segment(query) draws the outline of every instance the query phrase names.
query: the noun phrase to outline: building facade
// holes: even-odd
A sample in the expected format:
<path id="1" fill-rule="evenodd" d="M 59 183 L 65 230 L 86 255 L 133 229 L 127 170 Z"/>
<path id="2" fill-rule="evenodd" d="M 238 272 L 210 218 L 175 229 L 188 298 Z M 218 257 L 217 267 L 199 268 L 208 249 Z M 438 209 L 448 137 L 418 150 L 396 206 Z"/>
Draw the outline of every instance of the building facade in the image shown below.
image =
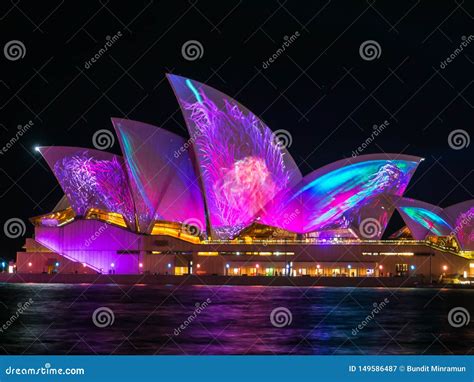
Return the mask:
<path id="1" fill-rule="evenodd" d="M 233 99 L 213 88 L 188 78 L 170 75 L 169 79 L 180 105 L 190 135 L 189 140 L 152 125 L 123 119 L 111 119 L 121 148 L 122 156 L 98 150 L 73 147 L 43 147 L 39 149 L 61 186 L 65 195 L 53 212 L 30 219 L 35 226 L 35 237 L 26 240 L 25 251 L 17 253 L 17 271 L 21 273 L 38 273 L 175 274 L 254 276 L 298 276 L 371 277 L 420 275 L 432 278 L 444 275 L 472 275 L 474 201 L 465 201 L 445 209 L 405 197 L 404 193 L 422 158 L 398 154 L 374 154 L 357 156 L 334 162 L 303 176 L 289 152 L 292 136 L 285 130 L 271 131 L 257 116 Z M 387 225 L 396 210 L 407 224 L 390 239 L 384 239 Z"/>

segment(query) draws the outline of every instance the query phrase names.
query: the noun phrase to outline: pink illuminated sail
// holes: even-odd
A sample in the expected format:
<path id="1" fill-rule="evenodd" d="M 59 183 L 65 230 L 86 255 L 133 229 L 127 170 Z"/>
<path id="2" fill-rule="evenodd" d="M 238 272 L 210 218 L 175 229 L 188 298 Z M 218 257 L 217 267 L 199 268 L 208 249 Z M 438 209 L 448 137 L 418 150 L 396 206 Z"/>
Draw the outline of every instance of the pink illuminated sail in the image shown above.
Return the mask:
<path id="1" fill-rule="evenodd" d="M 185 223 L 205 231 L 206 224 L 203 199 L 198 179 L 194 170 L 193 153 L 190 143 L 186 142 L 184 138 L 155 126 L 135 121 L 123 119 L 112 119 L 123 153 L 137 212 L 137 216 L 140 232 L 150 233 L 155 220 L 162 220 Z"/>
<path id="2" fill-rule="evenodd" d="M 182 110 L 195 150 L 203 183 L 213 235 L 219 238 L 232 238 L 242 229 L 258 219 L 258 215 L 264 206 L 282 191 L 301 181 L 301 173 L 287 150 L 279 144 L 271 130 L 256 116 L 232 98 L 208 86 L 193 80 L 173 75 L 168 75 Z"/>
<path id="3" fill-rule="evenodd" d="M 134 209 L 127 178 L 124 169 L 123 159 L 117 155 L 97 150 L 73 147 L 40 147 L 40 151 L 57 178 L 72 208 L 77 215 L 84 216 L 89 208 L 96 208 L 107 211 L 121 214 L 129 227 L 134 230 Z"/>

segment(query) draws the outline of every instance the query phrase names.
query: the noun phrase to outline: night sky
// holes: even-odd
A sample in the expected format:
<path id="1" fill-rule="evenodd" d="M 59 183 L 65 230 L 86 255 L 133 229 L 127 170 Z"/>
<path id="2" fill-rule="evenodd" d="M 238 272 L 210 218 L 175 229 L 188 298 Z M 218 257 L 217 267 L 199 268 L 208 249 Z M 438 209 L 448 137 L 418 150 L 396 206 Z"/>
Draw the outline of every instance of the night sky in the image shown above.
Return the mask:
<path id="1" fill-rule="evenodd" d="M 402 153 L 424 157 L 405 195 L 444 207 L 473 198 L 472 145 L 454 150 L 448 142 L 449 133 L 459 129 L 470 139 L 474 114 L 473 62 L 474 58 L 473 22 L 474 2 L 434 1 L 325 1 L 280 1 L 132 1 L 126 6 L 110 2 L 3 2 L 0 9 L 1 54 L 0 145 L 4 147 L 15 136 L 18 126 L 33 121 L 33 126 L 16 142 L 0 155 L 2 224 L 0 257 L 11 258 L 34 230 L 27 218 L 52 211 L 63 193 L 41 156 L 33 150 L 35 145 L 77 146 L 92 147 L 92 135 L 100 129 L 112 129 L 110 117 L 129 118 L 157 125 L 187 137 L 183 119 L 165 73 L 175 73 L 206 83 L 235 98 L 263 119 L 272 130 L 284 129 L 290 132 L 293 141 L 289 150 L 304 174 L 330 162 L 349 157 L 370 135 L 374 126 L 388 121 L 389 125 L 362 153 Z M 4 236 L 3 227 L 9 218 L 19 218 L 26 222 L 27 230 L 24 236 L 14 239 Z M 203 47 L 202 58 L 187 60 L 182 54 L 182 45 L 191 40 L 197 40 Z M 370 39 L 380 46 L 379 57 L 361 57 L 359 47 Z M 3 47 L 14 39 L 24 44 L 24 57 L 7 56 Z M 298 31 L 299 36 L 270 65 L 263 65 L 287 39 Z M 116 40 L 98 60 L 87 68 L 87 63 L 114 35 Z M 402 226 L 401 218 L 395 216 L 388 228 L 389 234 Z M 111 152 L 120 153 L 117 138 Z M 465 41 L 465 46 L 459 54 L 453 52 Z M 441 64 L 454 53 L 451 63 Z"/>

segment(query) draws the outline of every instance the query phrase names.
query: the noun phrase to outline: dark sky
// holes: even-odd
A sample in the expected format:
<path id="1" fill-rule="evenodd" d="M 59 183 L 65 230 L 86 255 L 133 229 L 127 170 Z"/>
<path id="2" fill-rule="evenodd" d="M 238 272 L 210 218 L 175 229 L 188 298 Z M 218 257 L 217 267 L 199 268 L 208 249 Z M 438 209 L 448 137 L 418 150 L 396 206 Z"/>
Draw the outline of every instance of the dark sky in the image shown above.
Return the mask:
<path id="1" fill-rule="evenodd" d="M 32 149 L 36 145 L 63 145 L 91 147 L 94 131 L 111 128 L 110 117 L 124 117 L 154 124 L 186 136 L 187 132 L 172 91 L 164 76 L 168 72 L 183 75 L 208 84 L 232 96 L 262 118 L 273 130 L 284 129 L 291 133 L 294 142 L 289 149 L 304 174 L 330 162 L 347 157 L 371 134 L 373 125 L 389 120 L 389 125 L 363 153 L 405 153 L 426 158 L 417 171 L 405 195 L 445 207 L 472 198 L 472 146 L 454 151 L 448 143 L 448 135 L 457 128 L 472 136 L 474 93 L 473 79 L 474 41 L 467 43 L 473 30 L 474 2 L 434 1 L 379 1 L 318 1 L 167 1 L 132 1 L 126 6 L 113 2 L 18 2 L 3 2 L 0 9 L 1 54 L 0 147 L 14 138 L 18 126 L 33 121 L 34 125 L 14 145 L 1 155 L 1 235 L 0 257 L 12 257 L 33 229 L 27 218 L 50 211 L 63 194 L 41 156 Z M 27 235 L 14 239 L 4 237 L 3 226 L 10 217 L 26 221 Z M 181 52 L 182 44 L 197 39 L 203 46 L 202 58 L 192 61 L 185 60 Z M 20 40 L 25 48 L 24 58 L 8 60 L 2 48 L 11 40 Z M 358 49 L 367 40 L 375 40 L 380 46 L 380 57 L 364 61 Z M 87 70 L 84 64 L 104 46 L 107 37 L 118 33 L 123 35 Z M 295 32 L 301 34 L 267 69 L 262 64 Z M 442 69 L 439 65 L 464 42 L 467 47 Z M 402 224 L 396 216 L 388 230 L 393 231 Z M 117 141 L 111 151 L 120 153 Z"/>

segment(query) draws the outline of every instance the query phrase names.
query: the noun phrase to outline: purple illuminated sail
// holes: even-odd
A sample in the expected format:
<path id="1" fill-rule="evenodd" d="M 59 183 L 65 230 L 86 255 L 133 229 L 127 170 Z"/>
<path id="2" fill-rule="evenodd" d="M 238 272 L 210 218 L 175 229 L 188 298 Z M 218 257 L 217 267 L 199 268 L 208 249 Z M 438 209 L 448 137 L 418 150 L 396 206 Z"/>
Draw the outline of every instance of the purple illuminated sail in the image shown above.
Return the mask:
<path id="1" fill-rule="evenodd" d="M 451 206 L 444 209 L 446 215 L 453 228 L 453 232 L 458 240 L 460 245 L 463 250 L 474 251 L 474 200 L 469 200 Z"/>
<path id="2" fill-rule="evenodd" d="M 301 173 L 287 150 L 279 145 L 272 132 L 260 119 L 232 98 L 208 86 L 193 80 L 173 75 L 168 75 L 182 110 L 196 153 L 203 182 L 212 231 L 215 236 L 221 238 L 232 238 L 242 229 L 254 221 L 264 206 L 283 190 L 296 184 L 301 180 Z"/>
<path id="3" fill-rule="evenodd" d="M 287 229 L 302 233 L 326 230 L 345 229 L 359 230 L 362 223 L 368 219 L 374 219 L 375 224 L 379 226 L 378 232 L 371 238 L 380 238 L 394 209 L 390 196 L 402 196 L 421 159 L 418 157 L 398 155 L 365 155 L 357 158 L 338 161 L 323 167 L 306 176 L 300 183 L 292 189 L 282 194 L 266 206 L 265 213 L 261 219 L 262 223 Z M 297 209 L 302 212 L 289 227 L 281 218 Z"/>
<path id="4" fill-rule="evenodd" d="M 180 222 L 195 226 L 205 231 L 205 219 L 203 199 L 198 179 L 194 170 L 192 157 L 193 153 L 190 142 L 186 142 L 184 138 L 155 126 L 135 121 L 123 119 L 112 119 L 124 156 L 136 207 L 140 232 L 150 233 L 155 220 L 162 220 Z"/>
<path id="5" fill-rule="evenodd" d="M 106 211 L 122 214 L 129 228 L 134 229 L 134 210 L 130 190 L 124 169 L 123 161 L 121 157 L 103 151 L 72 147 L 57 147 L 53 146 L 40 148 L 41 153 L 56 176 L 72 208 L 77 215 L 82 216 L 91 208 L 96 208 Z"/>
<path id="6" fill-rule="evenodd" d="M 441 208 L 431 204 L 412 199 L 402 198 L 397 203 L 397 209 L 411 232 L 414 239 L 419 240 L 424 240 L 428 235 L 447 236 L 452 233 L 453 229 L 449 222 L 447 217 Z"/>

